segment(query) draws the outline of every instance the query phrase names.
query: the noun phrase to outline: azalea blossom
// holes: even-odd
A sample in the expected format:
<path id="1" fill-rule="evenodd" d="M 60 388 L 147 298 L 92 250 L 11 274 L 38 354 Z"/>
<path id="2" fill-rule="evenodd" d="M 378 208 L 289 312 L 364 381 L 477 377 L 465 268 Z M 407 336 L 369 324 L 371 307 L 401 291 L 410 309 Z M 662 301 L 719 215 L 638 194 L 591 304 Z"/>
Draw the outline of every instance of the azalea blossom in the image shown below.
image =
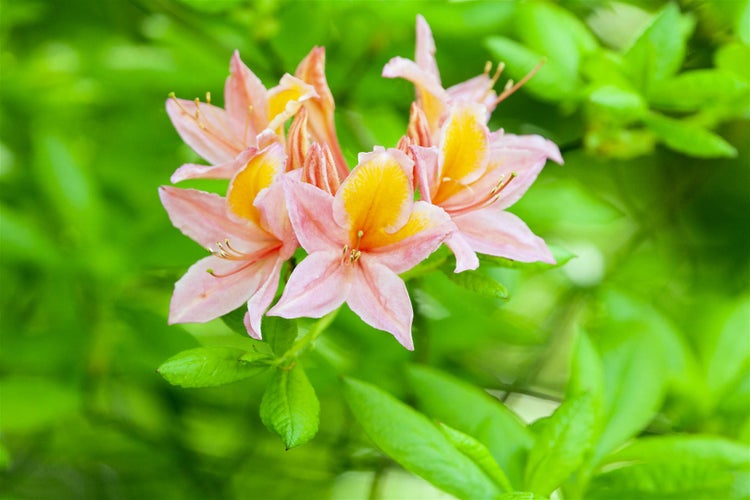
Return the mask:
<path id="1" fill-rule="evenodd" d="M 554 263 L 554 259 L 543 240 L 534 234 L 520 218 L 505 210 L 518 200 L 535 180 L 548 158 L 562 164 L 560 152 L 555 144 L 539 136 L 519 136 L 505 133 L 501 130 L 491 134 L 484 122 L 485 109 L 482 105 L 466 103 L 453 108 L 441 131 L 439 148 L 411 146 L 416 161 L 416 181 L 423 199 L 444 209 L 450 216 L 456 228 L 446 243 L 456 256 L 456 272 L 477 268 L 479 264 L 476 252 L 527 262 L 538 261 Z"/>
<path id="2" fill-rule="evenodd" d="M 172 175 L 172 182 L 198 177 L 211 178 L 230 178 L 247 163 L 248 158 L 273 142 L 283 142 L 283 124 L 297 113 L 304 103 L 314 100 L 320 101 L 313 108 L 326 117 L 327 111 L 333 107 L 327 98 L 321 98 L 318 92 L 328 91 L 323 72 L 324 56 L 318 49 L 314 49 L 301 64 L 298 73 L 313 80 L 309 84 L 300 78 L 285 73 L 278 85 L 267 90 L 260 80 L 241 60 L 238 51 L 234 52 L 230 62 L 230 75 L 226 81 L 224 94 L 225 108 L 220 108 L 210 103 L 210 93 L 206 97 L 206 102 L 184 100 L 171 95 L 166 104 L 167 112 L 180 136 L 195 152 L 208 161 L 210 165 L 185 164 Z M 338 148 L 333 128 L 324 128 L 322 140 L 334 141 L 334 148 Z"/>
<path id="3" fill-rule="evenodd" d="M 160 188 L 161 200 L 173 224 L 185 234 L 209 250 L 212 254 L 195 263 L 176 284 L 170 307 L 169 323 L 204 322 L 219 317 L 247 303 L 248 311 L 245 316 L 245 326 L 252 336 L 260 339 L 260 327 L 262 315 L 272 302 L 277 289 L 282 264 L 291 257 L 298 246 L 287 215 L 283 187 L 278 177 L 284 172 L 284 149 L 278 144 L 272 144 L 254 156 L 233 178 L 226 198 L 201 191 L 164 186 Z"/>
<path id="4" fill-rule="evenodd" d="M 398 275 L 413 267 L 435 250 L 451 230 L 451 225 L 444 211 L 423 201 L 414 201 L 412 173 L 413 162 L 403 153 L 395 149 L 377 150 L 360 156 L 358 165 L 341 184 L 335 194 L 287 176 L 285 182 L 289 214 L 296 236 L 308 255 L 294 270 L 279 301 L 267 314 L 289 318 L 302 317 L 321 317 L 345 303 L 368 324 L 391 333 L 408 349 L 413 349 L 411 330 L 413 312 L 405 284 Z"/>

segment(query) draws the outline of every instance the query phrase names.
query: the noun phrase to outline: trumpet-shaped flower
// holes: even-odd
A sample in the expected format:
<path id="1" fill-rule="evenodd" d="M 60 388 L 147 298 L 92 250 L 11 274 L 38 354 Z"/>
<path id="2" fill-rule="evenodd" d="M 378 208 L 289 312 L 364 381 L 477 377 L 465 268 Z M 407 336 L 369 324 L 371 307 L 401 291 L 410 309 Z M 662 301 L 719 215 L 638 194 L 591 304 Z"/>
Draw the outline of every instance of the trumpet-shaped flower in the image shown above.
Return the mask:
<path id="1" fill-rule="evenodd" d="M 345 303 L 368 324 L 391 333 L 405 348 L 412 349 L 411 328 L 413 312 L 405 284 L 397 275 L 413 267 L 437 248 L 453 227 L 444 211 L 423 201 L 413 201 L 412 177 L 413 163 L 407 156 L 398 150 L 378 150 L 360 156 L 359 163 L 334 194 L 287 176 L 285 182 L 289 215 L 300 244 L 309 254 L 294 270 L 279 301 L 267 314 L 291 318 L 304 316 L 320 317 Z"/>
<path id="2" fill-rule="evenodd" d="M 412 146 L 416 162 L 417 184 L 423 199 L 444 209 L 450 216 L 457 229 L 446 242 L 456 256 L 456 272 L 475 268 L 479 265 L 476 252 L 508 258 L 524 262 L 539 261 L 554 263 L 554 259 L 543 240 L 534 234 L 521 219 L 505 210 L 522 196 L 537 177 L 548 158 L 562 164 L 560 152 L 555 144 L 538 136 L 520 136 L 498 132 L 490 133 L 484 122 L 484 108 L 478 104 L 456 105 L 442 128 L 439 148 Z"/>
<path id="3" fill-rule="evenodd" d="M 284 153 L 281 145 L 273 144 L 256 155 L 233 178 L 226 198 L 216 195 L 195 190 L 161 186 L 160 196 L 173 224 L 185 234 L 209 250 L 212 254 L 195 263 L 176 284 L 170 307 L 169 323 L 205 322 L 223 315 L 247 303 L 248 311 L 245 317 L 245 325 L 251 335 L 260 339 L 260 326 L 262 315 L 272 302 L 278 287 L 281 266 L 294 252 L 298 246 L 286 212 L 283 188 L 278 179 L 284 168 Z"/>
<path id="4" fill-rule="evenodd" d="M 211 166 L 191 164 L 182 165 L 172 176 L 172 182 L 198 177 L 213 178 L 230 178 L 247 163 L 247 157 L 275 141 L 280 141 L 283 134 L 283 124 L 297 112 L 306 101 L 319 98 L 315 85 L 322 89 L 319 79 L 313 85 L 286 73 L 277 86 L 267 90 L 255 74 L 241 61 L 239 53 L 235 50 L 230 63 L 230 74 L 224 87 L 225 109 L 214 106 L 210 101 L 210 93 L 206 97 L 207 102 L 183 100 L 172 95 L 166 102 L 167 112 L 180 136 L 195 152 L 209 162 Z M 240 154 L 249 149 L 246 155 L 240 158 Z"/>

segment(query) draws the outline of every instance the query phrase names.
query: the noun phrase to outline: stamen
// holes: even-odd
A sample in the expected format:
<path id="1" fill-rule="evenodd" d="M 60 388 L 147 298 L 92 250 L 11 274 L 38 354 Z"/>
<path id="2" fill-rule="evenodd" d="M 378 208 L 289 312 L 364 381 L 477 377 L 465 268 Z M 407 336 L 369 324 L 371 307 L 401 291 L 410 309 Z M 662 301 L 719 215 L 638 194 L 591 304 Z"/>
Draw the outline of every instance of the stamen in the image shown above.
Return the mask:
<path id="1" fill-rule="evenodd" d="M 207 104 L 211 104 L 211 95 L 210 91 L 207 91 L 206 94 L 206 102 Z"/>
<path id="2" fill-rule="evenodd" d="M 506 179 L 504 175 L 502 175 L 497 183 L 490 191 L 490 195 L 499 195 L 502 190 L 504 190 L 517 175 L 517 172 L 512 172 L 508 178 Z"/>
<path id="3" fill-rule="evenodd" d="M 348 252 L 349 254 L 349 249 L 348 245 L 344 245 L 341 258 L 341 263 L 344 264 L 347 258 Z"/>
<path id="4" fill-rule="evenodd" d="M 543 58 L 534 68 L 517 83 L 513 86 L 510 79 L 506 85 L 504 91 L 499 95 L 494 104 L 497 105 L 508 97 L 521 87 L 533 77 L 546 62 L 546 58 Z"/>

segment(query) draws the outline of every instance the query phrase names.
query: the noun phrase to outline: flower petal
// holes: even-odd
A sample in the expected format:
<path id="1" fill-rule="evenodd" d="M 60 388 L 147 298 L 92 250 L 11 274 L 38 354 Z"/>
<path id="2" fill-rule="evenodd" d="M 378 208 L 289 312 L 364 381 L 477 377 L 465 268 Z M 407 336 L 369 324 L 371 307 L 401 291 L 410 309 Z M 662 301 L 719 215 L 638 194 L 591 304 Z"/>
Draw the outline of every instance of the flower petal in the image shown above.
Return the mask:
<path id="1" fill-rule="evenodd" d="M 432 134 L 436 134 L 443 116 L 446 111 L 449 100 L 449 96 L 435 75 L 423 69 L 413 61 L 399 57 L 394 57 L 383 67 L 382 76 L 388 78 L 403 78 L 410 81 L 415 85 L 417 92 L 417 101 L 419 106 L 425 113 Z"/>
<path id="2" fill-rule="evenodd" d="M 413 310 L 405 284 L 391 269 L 374 261 L 368 261 L 364 255 L 356 267 L 350 293 L 346 301 L 349 306 L 363 321 L 376 328 L 389 332 L 405 347 L 410 350 L 414 349 L 411 333 Z"/>
<path id="3" fill-rule="evenodd" d="M 429 25 L 422 15 L 418 13 L 416 23 L 416 41 L 415 60 L 417 65 L 426 72 L 434 76 L 440 85 L 440 76 L 436 61 L 434 56 L 436 51 L 434 39 Z"/>
<path id="4" fill-rule="evenodd" d="M 284 188 L 286 193 L 287 207 L 292 226 L 301 246 L 309 253 L 324 251 L 340 252 L 348 240 L 347 231 L 336 223 L 333 216 L 333 204 L 334 198 L 328 193 L 309 184 L 294 180 L 288 174 L 284 179 Z"/>
<path id="5" fill-rule="evenodd" d="M 267 128 L 274 131 L 278 129 L 299 110 L 303 102 L 318 96 L 315 88 L 302 80 L 285 73 L 279 83 L 280 84 L 268 91 L 268 117 L 269 121 Z"/>
<path id="6" fill-rule="evenodd" d="M 240 58 L 239 52 L 235 50 L 230 62 L 230 75 L 227 79 L 224 90 L 225 106 L 233 128 L 242 139 L 245 144 L 253 144 L 258 133 L 265 128 L 268 119 L 266 115 L 267 99 L 267 90 L 257 76 L 244 64 Z"/>
<path id="7" fill-rule="evenodd" d="M 352 266 L 342 265 L 340 252 L 332 251 L 311 252 L 293 271 L 287 283 L 280 300 L 267 314 L 273 316 L 280 316 L 285 318 L 308 317 L 321 317 L 341 306 L 349 294 L 352 285 L 353 275 Z"/>
<path id="8" fill-rule="evenodd" d="M 485 73 L 452 86 L 446 90 L 449 95 L 452 103 L 477 103 L 483 105 L 486 109 L 485 122 L 489 119 L 490 115 L 497 105 L 497 94 L 493 89 L 494 81 Z"/>
<path id="9" fill-rule="evenodd" d="M 459 273 L 466 270 L 473 270 L 479 268 L 479 263 L 478 256 L 458 230 L 449 236 L 445 241 L 446 246 L 454 253 L 456 260 L 456 266 L 454 270 L 455 273 Z"/>
<path id="10" fill-rule="evenodd" d="M 277 256 L 271 256 L 253 263 L 221 259 L 210 255 L 194 264 L 180 280 L 176 283 L 170 306 L 169 323 L 205 322 L 221 316 L 243 305 L 260 287 L 265 268 L 274 265 Z"/>
<path id="11" fill-rule="evenodd" d="M 251 221 L 261 227 L 260 212 L 254 204 L 256 198 L 261 191 L 270 186 L 274 179 L 284 172 L 286 155 L 282 146 L 277 143 L 274 143 L 250 158 L 245 167 L 236 174 L 230 183 L 227 195 L 227 200 L 229 208 L 235 215 Z"/>
<path id="12" fill-rule="evenodd" d="M 277 237 L 282 243 L 282 248 L 279 250 L 280 256 L 283 260 L 290 258 L 299 246 L 290 221 L 286 204 L 286 198 L 282 179 L 278 178 L 268 188 L 261 191 L 256 198 L 254 204 L 259 212 L 260 216 L 261 227 Z"/>
<path id="13" fill-rule="evenodd" d="M 554 264 L 554 258 L 543 239 L 533 234 L 526 224 L 516 215 L 504 211 L 495 204 L 487 208 L 467 213 L 453 218 L 462 236 L 475 252 L 503 257 L 523 262 L 531 262 L 540 261 Z"/>
<path id="14" fill-rule="evenodd" d="M 407 271 L 429 256 L 455 228 L 448 215 L 440 208 L 422 201 L 418 201 L 413 204 L 413 209 L 406 224 L 393 233 L 387 233 L 382 231 L 368 242 L 367 255 L 398 273 Z"/>
<path id="15" fill-rule="evenodd" d="M 279 244 L 273 237 L 249 221 L 238 221 L 228 218 L 226 212 L 226 200 L 218 195 L 191 189 L 185 189 L 168 186 L 162 186 L 159 190 L 159 195 L 173 225 L 179 229 L 187 236 L 206 248 L 215 247 L 216 243 L 229 239 L 238 250 L 244 252 L 254 252 L 273 244 Z"/>
<path id="16" fill-rule="evenodd" d="M 260 286 L 247 303 L 248 310 L 244 318 L 244 323 L 248 332 L 253 338 L 262 339 L 261 326 L 262 317 L 273 301 L 278 287 L 281 268 L 286 259 L 282 258 L 276 258 L 272 266 L 265 266 L 261 271 L 260 282 Z"/>
<path id="17" fill-rule="evenodd" d="M 338 224 L 349 229 L 349 242 L 361 241 L 361 249 L 371 248 L 371 238 L 377 239 L 382 231 L 395 231 L 405 224 L 409 218 L 413 201 L 412 177 L 413 163 L 403 152 L 393 149 L 388 150 L 377 150 L 360 156 L 360 162 L 340 186 L 334 200 L 333 211 L 334 217 Z M 377 246 L 376 240 L 372 240 L 372 245 Z M 357 236 L 361 230 L 364 236 Z"/>
<path id="18" fill-rule="evenodd" d="M 250 147 L 241 153 L 231 161 L 216 165 L 185 164 L 179 167 L 173 174 L 169 180 L 173 183 L 177 183 L 185 180 L 197 178 L 224 179 L 230 179 L 241 169 L 246 165 L 250 158 L 256 154 L 258 150 L 254 147 Z"/>
<path id="19" fill-rule="evenodd" d="M 198 154 L 212 164 L 220 164 L 230 161 L 246 148 L 245 144 L 236 136 L 230 125 L 229 118 L 223 109 L 201 102 L 197 106 L 196 102 L 170 97 L 166 102 L 166 110 L 180 137 Z"/>
<path id="20" fill-rule="evenodd" d="M 439 174 L 440 152 L 436 147 L 430 147 L 412 146 L 411 149 L 414 155 L 415 161 L 415 169 L 414 169 L 417 185 L 419 189 L 421 199 L 432 204 L 432 192 L 436 190 L 439 185 Z"/>

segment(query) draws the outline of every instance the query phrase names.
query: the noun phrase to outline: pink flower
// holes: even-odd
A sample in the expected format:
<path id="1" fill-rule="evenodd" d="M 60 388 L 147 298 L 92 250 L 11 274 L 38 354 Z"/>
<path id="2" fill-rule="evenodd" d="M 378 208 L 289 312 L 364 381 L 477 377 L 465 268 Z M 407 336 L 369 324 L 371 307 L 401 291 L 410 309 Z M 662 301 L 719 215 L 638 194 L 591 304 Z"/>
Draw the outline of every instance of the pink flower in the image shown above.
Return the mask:
<path id="1" fill-rule="evenodd" d="M 359 163 L 337 190 L 335 195 L 311 185 L 286 177 L 285 184 L 290 219 L 301 245 L 309 254 L 294 270 L 279 301 L 267 314 L 291 318 L 304 316 L 320 317 L 345 303 L 368 324 L 391 333 L 408 349 L 413 349 L 411 330 L 413 312 L 405 284 L 397 275 L 413 267 L 437 248 L 452 228 L 443 210 L 422 201 L 413 201 L 412 161 L 399 150 L 378 150 L 360 156 Z"/>
<path id="2" fill-rule="evenodd" d="M 282 141 L 284 123 L 296 113 L 307 100 L 318 98 L 315 86 L 286 73 L 277 86 L 268 91 L 253 72 L 241 60 L 236 50 L 230 61 L 230 73 L 225 86 L 225 109 L 210 104 L 210 93 L 206 103 L 179 99 L 172 95 L 166 102 L 167 111 L 181 138 L 197 153 L 209 162 L 211 166 L 191 164 L 182 165 L 172 176 L 172 182 L 198 177 L 211 178 L 230 178 L 247 163 L 248 158 L 271 143 Z M 245 157 L 237 158 L 244 151 Z"/>
<path id="3" fill-rule="evenodd" d="M 439 148 L 414 146 L 411 149 L 416 159 L 416 181 L 423 199 L 444 209 L 457 228 L 445 242 L 456 256 L 456 272 L 477 268 L 479 264 L 476 252 L 503 257 L 524 262 L 540 261 L 554 263 L 554 259 L 543 240 L 534 234 L 521 219 L 505 210 L 518 200 L 535 180 L 548 158 L 562 164 L 560 152 L 555 144 L 538 136 L 519 136 L 505 133 L 501 130 L 490 133 L 484 121 L 485 108 L 479 104 L 462 104 L 454 107 L 441 130 Z"/>
<path id="4" fill-rule="evenodd" d="M 223 315 L 247 302 L 248 312 L 245 317 L 245 325 L 252 336 L 260 338 L 260 326 L 262 315 L 272 302 L 278 287 L 281 266 L 294 252 L 298 245 L 286 212 L 283 188 L 278 179 L 283 172 L 285 156 L 281 145 L 273 144 L 254 156 L 233 178 L 226 198 L 196 190 L 160 187 L 160 196 L 173 224 L 189 237 L 210 250 L 211 254 L 194 264 L 176 284 L 170 307 L 169 323 L 205 322 Z"/>

